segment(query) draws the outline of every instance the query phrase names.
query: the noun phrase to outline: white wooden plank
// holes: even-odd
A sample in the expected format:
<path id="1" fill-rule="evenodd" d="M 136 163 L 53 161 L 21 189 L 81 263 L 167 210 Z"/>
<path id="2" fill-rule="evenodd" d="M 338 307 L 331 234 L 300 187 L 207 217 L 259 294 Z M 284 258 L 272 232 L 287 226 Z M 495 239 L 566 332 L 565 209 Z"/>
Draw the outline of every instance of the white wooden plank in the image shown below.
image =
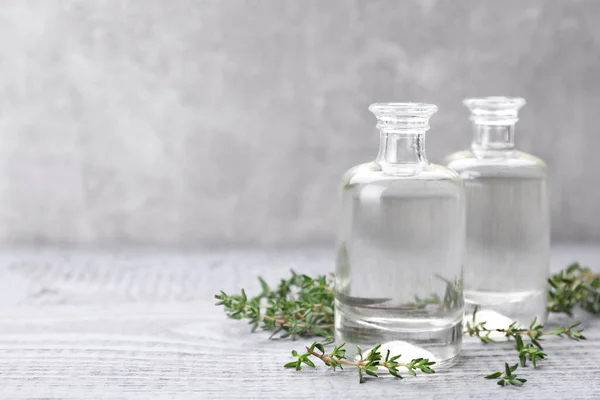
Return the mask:
<path id="1" fill-rule="evenodd" d="M 524 388 L 504 389 L 482 378 L 483 374 L 499 369 L 503 363 L 514 359 L 514 351 L 509 343 L 485 346 L 470 338 L 466 340 L 459 364 L 452 370 L 406 380 L 380 379 L 359 385 L 353 372 L 332 373 L 324 368 L 297 372 L 282 369 L 292 348 L 300 349 L 307 341 L 268 340 L 267 333 L 250 334 L 248 324 L 227 320 L 220 309 L 213 305 L 212 295 L 221 288 L 237 292 L 243 287 L 256 290 L 255 277 L 260 274 L 272 283 L 287 275 L 290 267 L 311 273 L 332 271 L 331 252 L 326 249 L 306 249 L 279 251 L 244 250 L 191 252 L 127 251 L 87 251 L 29 250 L 23 249 L 0 252 L 0 390 L 0 398 L 130 398 L 135 399 L 186 398 L 362 398 L 401 396 L 409 398 L 600 398 L 600 320 L 584 316 L 589 341 L 580 343 L 548 339 L 545 347 L 550 357 L 539 370 L 524 369 L 521 376 L 531 379 Z M 555 251 L 555 269 L 578 255 L 586 263 L 600 265 L 600 248 L 568 247 Z"/>

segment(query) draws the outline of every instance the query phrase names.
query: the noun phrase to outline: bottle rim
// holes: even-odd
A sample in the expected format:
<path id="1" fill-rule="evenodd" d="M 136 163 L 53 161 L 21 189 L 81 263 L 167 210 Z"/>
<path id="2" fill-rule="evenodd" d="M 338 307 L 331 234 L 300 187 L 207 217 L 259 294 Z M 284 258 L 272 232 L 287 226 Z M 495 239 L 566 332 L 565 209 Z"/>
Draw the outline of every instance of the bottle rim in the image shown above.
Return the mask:
<path id="1" fill-rule="evenodd" d="M 428 116 L 430 116 L 438 111 L 438 107 L 433 104 L 414 102 L 389 102 L 387 103 L 374 103 L 369 106 L 369 110 L 376 115 L 386 114 L 399 115 Z"/>
<path id="2" fill-rule="evenodd" d="M 484 110 L 495 111 L 512 110 L 517 111 L 526 104 L 526 99 L 519 97 L 493 96 L 481 97 L 467 98 L 462 101 L 464 105 L 471 110 Z"/>

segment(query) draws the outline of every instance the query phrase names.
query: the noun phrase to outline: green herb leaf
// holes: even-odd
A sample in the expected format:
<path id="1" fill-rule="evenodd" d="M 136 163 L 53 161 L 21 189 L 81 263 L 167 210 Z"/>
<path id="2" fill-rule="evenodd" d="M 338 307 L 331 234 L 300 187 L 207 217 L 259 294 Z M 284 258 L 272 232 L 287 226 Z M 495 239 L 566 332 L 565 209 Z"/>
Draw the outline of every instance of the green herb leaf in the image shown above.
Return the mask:
<path id="1" fill-rule="evenodd" d="M 502 377 L 502 372 L 495 372 L 495 373 L 485 376 L 485 379 L 495 379 L 500 377 L 501 375 Z"/>

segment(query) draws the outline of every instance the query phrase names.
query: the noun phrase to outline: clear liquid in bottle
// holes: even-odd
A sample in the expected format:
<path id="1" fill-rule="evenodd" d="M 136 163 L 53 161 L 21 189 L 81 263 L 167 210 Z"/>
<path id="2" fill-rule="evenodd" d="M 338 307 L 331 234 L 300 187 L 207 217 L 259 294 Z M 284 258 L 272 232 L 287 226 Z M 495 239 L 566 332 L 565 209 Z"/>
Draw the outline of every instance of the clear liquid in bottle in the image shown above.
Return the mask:
<path id="1" fill-rule="evenodd" d="M 468 313 L 478 307 L 481 320 L 487 320 L 490 328 L 504 328 L 510 320 L 528 326 L 534 318 L 542 324 L 547 317 L 547 284 L 550 250 L 550 228 L 546 165 L 537 157 L 515 150 L 513 136 L 518 111 L 524 104 L 523 99 L 491 98 L 465 100 L 465 104 L 471 109 L 475 133 L 471 151 L 456 153 L 447 158 L 445 164 L 460 174 L 465 186 L 467 214 L 467 233 L 464 278 L 465 298 Z"/>
<path id="2" fill-rule="evenodd" d="M 429 117 L 436 108 L 429 108 L 423 113 L 421 105 L 401 103 L 374 105 L 370 108 L 378 117 L 382 138 L 380 152 L 377 161 L 352 168 L 344 175 L 341 192 L 341 209 L 337 243 L 336 288 L 336 343 L 345 343 L 348 353 L 355 353 L 357 344 L 365 351 L 377 344 L 382 344 L 394 354 L 402 354 L 405 361 L 419 357 L 432 359 L 441 365 L 451 363 L 461 350 L 463 310 L 462 265 L 465 229 L 464 212 L 464 194 L 461 181 L 456 173 L 444 167 L 428 163 L 424 154 L 424 135 Z"/>

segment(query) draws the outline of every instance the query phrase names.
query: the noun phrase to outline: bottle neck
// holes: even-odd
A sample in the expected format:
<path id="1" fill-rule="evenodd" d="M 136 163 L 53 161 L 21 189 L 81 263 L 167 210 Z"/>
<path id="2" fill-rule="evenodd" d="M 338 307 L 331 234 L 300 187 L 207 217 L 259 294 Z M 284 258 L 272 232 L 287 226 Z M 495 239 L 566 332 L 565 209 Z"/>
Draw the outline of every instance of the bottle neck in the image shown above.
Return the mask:
<path id="1" fill-rule="evenodd" d="M 489 157 L 495 157 L 508 155 L 514 148 L 514 137 L 515 123 L 496 124 L 477 123 L 473 123 L 474 134 L 471 148 L 475 156 L 484 158 Z"/>
<path id="2" fill-rule="evenodd" d="M 385 172 L 399 174 L 414 173 L 415 167 L 419 167 L 428 163 L 425 153 L 425 130 L 417 131 L 409 134 L 405 133 L 401 134 L 387 132 L 383 129 L 380 133 L 380 146 L 377 160 L 380 164 Z"/>

